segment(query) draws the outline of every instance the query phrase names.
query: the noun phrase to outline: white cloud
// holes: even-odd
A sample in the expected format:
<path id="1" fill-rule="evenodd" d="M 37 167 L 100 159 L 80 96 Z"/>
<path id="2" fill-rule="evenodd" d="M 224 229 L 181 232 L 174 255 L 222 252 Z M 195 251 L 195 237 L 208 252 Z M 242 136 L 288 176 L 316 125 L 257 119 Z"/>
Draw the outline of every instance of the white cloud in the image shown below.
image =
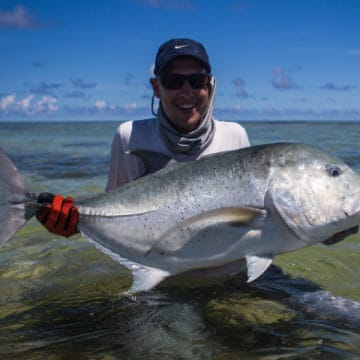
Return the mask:
<path id="1" fill-rule="evenodd" d="M 0 101 L 0 113 L 7 114 L 15 114 L 27 116 L 41 113 L 45 113 L 45 114 L 57 112 L 59 109 L 56 98 L 51 96 L 44 96 L 39 100 L 37 102 L 33 102 L 35 95 L 32 94 L 22 99 L 17 100 L 15 94 L 3 97 Z"/>
<path id="2" fill-rule="evenodd" d="M 0 109 L 4 111 L 6 111 L 13 103 L 14 105 L 15 100 L 15 96 L 13 93 L 12 95 L 8 95 L 0 99 Z"/>
<path id="3" fill-rule="evenodd" d="M 57 103 L 57 99 L 51 96 L 43 96 L 43 98 L 34 105 L 33 110 L 34 113 L 45 112 L 56 112 L 58 109 Z"/>
<path id="4" fill-rule="evenodd" d="M 44 22 L 36 20 L 36 15 L 33 11 L 29 11 L 28 9 L 21 5 L 13 7 L 15 8 L 11 11 L 0 11 L 0 27 L 20 29 L 38 29 L 56 26 L 57 22 L 52 21 L 50 22 Z"/>
<path id="5" fill-rule="evenodd" d="M 127 111 L 131 111 L 136 110 L 138 106 L 137 104 L 133 102 L 134 103 L 128 103 L 124 104 L 124 109 Z"/>
<path id="6" fill-rule="evenodd" d="M 238 77 L 239 78 L 235 78 L 233 82 L 234 85 L 236 90 L 236 96 L 244 98 L 248 98 L 249 96 L 248 92 L 245 89 L 245 81 L 242 79 Z"/>
<path id="7" fill-rule="evenodd" d="M 286 74 L 285 70 L 281 67 L 277 66 L 279 67 L 275 67 L 272 71 L 272 83 L 273 87 L 279 90 L 288 90 L 297 88 L 296 83 L 295 85 L 292 79 L 291 79 L 290 75 Z"/>
<path id="8" fill-rule="evenodd" d="M 20 28 L 24 29 L 37 27 L 37 23 L 34 21 L 27 11 L 23 6 L 16 6 L 12 12 L 8 12 L 0 11 L 0 27 Z"/>
<path id="9" fill-rule="evenodd" d="M 103 100 L 96 100 L 94 104 L 95 109 L 99 111 L 106 111 L 110 110 L 112 111 L 116 110 L 116 106 L 113 105 L 108 103 L 107 101 Z"/>
<path id="10" fill-rule="evenodd" d="M 29 96 L 17 102 L 17 107 L 21 110 L 25 111 L 26 112 L 30 109 L 31 103 L 34 97 L 34 95 L 29 95 Z"/>
<path id="11" fill-rule="evenodd" d="M 107 108 L 108 105 L 106 101 L 104 100 L 97 100 L 94 105 L 95 105 L 95 108 L 99 110 L 103 110 Z"/>

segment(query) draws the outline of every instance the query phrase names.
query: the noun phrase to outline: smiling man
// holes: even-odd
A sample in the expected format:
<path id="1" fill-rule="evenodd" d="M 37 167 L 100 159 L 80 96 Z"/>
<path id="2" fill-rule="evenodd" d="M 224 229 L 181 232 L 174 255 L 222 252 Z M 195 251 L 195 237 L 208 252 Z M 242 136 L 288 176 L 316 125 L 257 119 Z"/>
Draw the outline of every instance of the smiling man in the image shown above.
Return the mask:
<path id="1" fill-rule="evenodd" d="M 211 67 L 207 52 L 201 43 L 191 39 L 172 39 L 161 45 L 156 55 L 154 72 L 155 77 L 150 79 L 153 92 L 152 111 L 155 117 L 149 119 L 124 122 L 118 127 L 112 145 L 110 167 L 106 190 L 110 191 L 124 184 L 162 168 L 172 159 L 176 161 L 186 161 L 195 160 L 210 154 L 237 149 L 249 146 L 249 140 L 245 129 L 238 123 L 215 120 L 213 116 L 213 108 L 216 89 L 216 83 L 211 71 Z M 38 218 L 49 231 L 60 235 L 69 236 L 76 232 L 77 210 L 73 203 L 72 197 L 64 199 L 59 195 L 53 198 L 45 193 L 43 201 L 49 204 L 38 214 Z M 159 108 L 157 113 L 154 112 L 154 97 L 159 98 Z"/>
<path id="2" fill-rule="evenodd" d="M 215 120 L 213 116 L 213 108 L 216 89 L 216 82 L 211 73 L 211 67 L 207 52 L 201 43 L 191 39 L 172 39 L 160 46 L 156 56 L 154 73 L 155 77 L 150 79 L 151 84 L 154 94 L 159 100 L 159 108 L 156 114 L 152 108 L 155 118 L 127 122 L 120 125 L 113 140 L 107 190 L 111 190 L 121 185 L 147 173 L 147 167 L 142 159 L 130 152 L 136 150 L 144 150 L 159 153 L 177 161 L 184 161 L 195 160 L 205 155 L 250 146 L 246 131 L 240 124 Z M 151 161 L 155 169 L 161 168 L 166 161 L 160 157 L 152 157 Z"/>

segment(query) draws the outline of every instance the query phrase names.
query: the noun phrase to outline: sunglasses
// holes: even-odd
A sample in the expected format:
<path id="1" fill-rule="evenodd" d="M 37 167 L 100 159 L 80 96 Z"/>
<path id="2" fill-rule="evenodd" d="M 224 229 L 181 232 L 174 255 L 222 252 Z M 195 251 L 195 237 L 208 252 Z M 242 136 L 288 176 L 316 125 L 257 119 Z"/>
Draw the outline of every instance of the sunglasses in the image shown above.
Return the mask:
<path id="1" fill-rule="evenodd" d="M 173 74 L 165 73 L 160 75 L 160 80 L 162 85 L 167 89 L 175 90 L 176 89 L 181 89 L 186 80 L 192 89 L 200 89 L 204 87 L 210 83 L 211 78 L 209 74 L 197 73 L 189 75 Z"/>

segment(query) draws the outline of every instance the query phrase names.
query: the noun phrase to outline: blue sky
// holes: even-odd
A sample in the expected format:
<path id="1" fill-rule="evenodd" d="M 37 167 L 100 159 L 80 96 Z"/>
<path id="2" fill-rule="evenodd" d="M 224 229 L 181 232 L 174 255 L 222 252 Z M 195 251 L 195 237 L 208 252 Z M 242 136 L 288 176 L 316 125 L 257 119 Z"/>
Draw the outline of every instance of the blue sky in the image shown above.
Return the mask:
<path id="1" fill-rule="evenodd" d="M 27 120 L 124 120 L 151 117 L 150 104 L 152 93 L 149 82 L 157 49 L 166 40 L 176 37 L 190 37 L 202 42 L 207 49 L 218 86 L 217 91 L 215 116 L 222 120 L 360 120 L 360 0 L 261 0 L 236 1 L 184 0 L 83 0 L 31 0 L 15 1 L 1 0 L 0 5 L 0 121 Z"/>

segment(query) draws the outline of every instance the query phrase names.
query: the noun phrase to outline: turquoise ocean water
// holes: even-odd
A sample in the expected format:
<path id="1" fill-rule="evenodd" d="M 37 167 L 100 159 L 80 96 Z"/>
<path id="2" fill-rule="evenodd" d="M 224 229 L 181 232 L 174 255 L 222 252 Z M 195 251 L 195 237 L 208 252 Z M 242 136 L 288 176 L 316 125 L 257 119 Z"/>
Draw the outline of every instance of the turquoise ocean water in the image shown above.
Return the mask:
<path id="1" fill-rule="evenodd" d="M 124 267 L 102 254 L 80 236 L 64 239 L 47 233 L 35 220 L 31 220 L 10 242 L 0 249 L 0 359 L 212 359 L 216 360 L 249 359 L 360 359 L 360 234 L 353 235 L 341 243 L 328 247 L 320 245 L 277 257 L 274 266 L 255 282 L 245 287 L 233 283 L 204 289 L 158 289 L 132 298 L 121 296 L 131 283 L 131 276 Z M 111 141 L 118 124 L 114 122 L 40 123 L 0 123 L 0 145 L 14 162 L 34 192 L 49 191 L 74 197 L 102 192 L 106 184 Z M 338 156 L 360 172 L 360 122 L 243 122 L 253 145 L 281 141 L 302 142 L 317 145 Z"/>

